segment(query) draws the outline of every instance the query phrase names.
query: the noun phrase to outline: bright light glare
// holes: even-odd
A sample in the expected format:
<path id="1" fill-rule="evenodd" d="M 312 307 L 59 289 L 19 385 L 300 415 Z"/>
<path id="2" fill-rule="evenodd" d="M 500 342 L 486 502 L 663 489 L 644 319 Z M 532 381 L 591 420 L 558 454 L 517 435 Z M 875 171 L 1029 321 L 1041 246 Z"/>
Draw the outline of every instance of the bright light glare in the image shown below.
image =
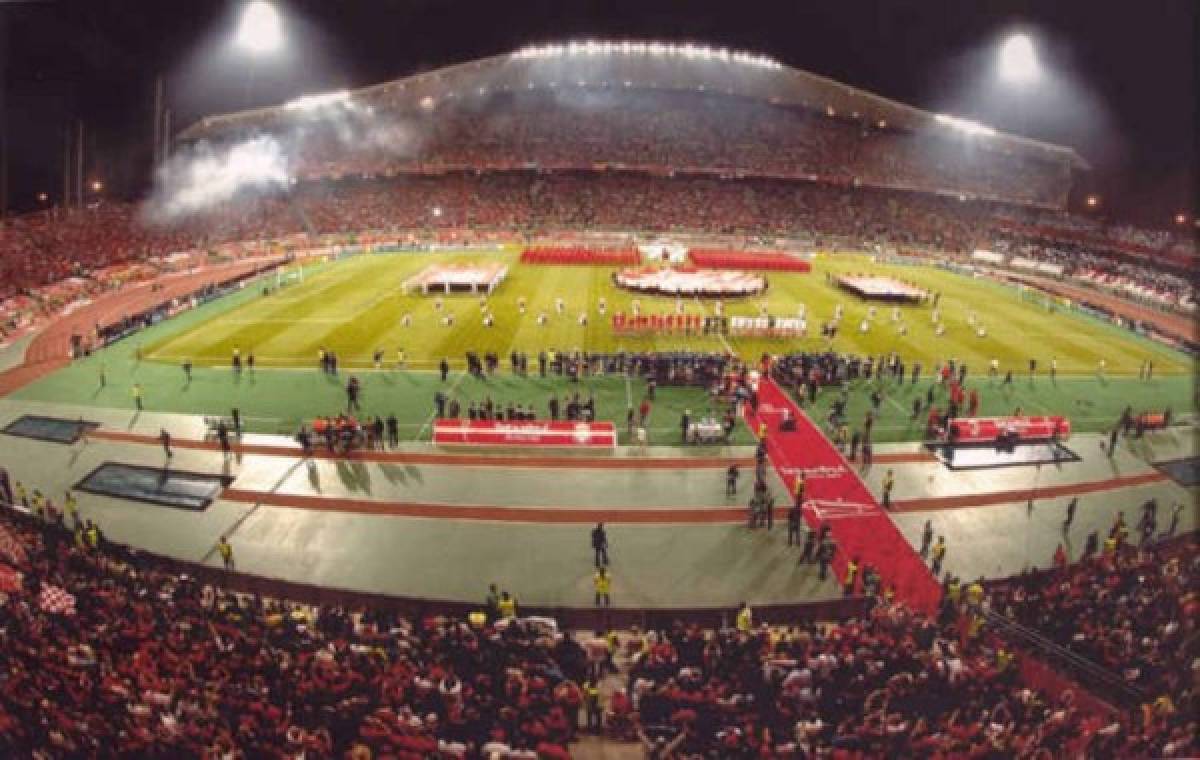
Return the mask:
<path id="1" fill-rule="evenodd" d="M 1001 77 L 1006 81 L 1015 84 L 1025 84 L 1036 80 L 1040 72 L 1039 64 L 1032 40 L 1026 34 L 1014 34 L 1005 41 L 1001 49 L 999 65 Z"/>
<path id="2" fill-rule="evenodd" d="M 974 135 L 992 136 L 996 134 L 994 129 L 974 121 L 963 119 L 945 114 L 936 114 L 934 119 L 938 122 L 962 131 L 967 134 Z"/>
<path id="3" fill-rule="evenodd" d="M 241 48 L 255 54 L 264 54 L 274 52 L 282 46 L 282 32 L 279 14 L 273 5 L 263 0 L 253 0 L 243 9 L 236 36 L 236 44 Z"/>
<path id="4" fill-rule="evenodd" d="M 687 43 L 681 45 L 658 42 L 604 42 L 589 40 L 584 42 L 573 41 L 563 45 L 530 46 L 514 52 L 510 56 L 515 59 L 531 59 L 570 56 L 624 55 L 679 56 L 689 59 L 732 61 L 738 63 L 761 68 L 778 70 L 783 68 L 782 64 L 766 56 L 742 52 L 735 52 Z"/>
<path id="5" fill-rule="evenodd" d="M 284 107 L 288 110 L 311 110 L 327 106 L 345 103 L 349 100 L 350 94 L 344 90 L 335 92 L 304 96 L 285 103 Z"/>

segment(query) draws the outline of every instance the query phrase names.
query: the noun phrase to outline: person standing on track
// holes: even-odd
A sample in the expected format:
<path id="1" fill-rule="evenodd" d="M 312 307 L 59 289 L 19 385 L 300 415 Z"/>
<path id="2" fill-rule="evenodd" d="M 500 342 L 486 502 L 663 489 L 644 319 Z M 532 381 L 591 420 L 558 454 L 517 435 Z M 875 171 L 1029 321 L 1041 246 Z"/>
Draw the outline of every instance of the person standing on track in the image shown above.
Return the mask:
<path id="1" fill-rule="evenodd" d="M 738 479 L 740 475 L 739 466 L 735 463 L 730 465 L 726 472 L 726 497 L 732 497 L 736 496 Z"/>
<path id="2" fill-rule="evenodd" d="M 222 535 L 219 539 L 217 546 L 218 551 L 222 559 L 224 569 L 227 571 L 233 571 L 236 567 L 233 555 L 233 549 L 226 536 Z"/>
<path id="3" fill-rule="evenodd" d="M 171 448 L 171 437 L 168 431 L 164 429 L 160 429 L 159 439 L 167 458 L 171 458 L 173 455 Z"/>
<path id="4" fill-rule="evenodd" d="M 1065 518 L 1063 524 L 1063 531 L 1066 532 L 1070 527 L 1073 522 L 1078 505 L 1079 500 L 1078 497 L 1073 497 L 1067 506 Z"/>
<path id="5" fill-rule="evenodd" d="M 923 558 L 927 557 L 933 538 L 933 530 L 931 520 L 927 520 L 923 527 L 922 538 L 922 542 L 919 554 Z"/>
<path id="6" fill-rule="evenodd" d="M 448 362 L 446 358 L 442 358 L 439 364 L 439 370 L 440 374 L 441 382 L 446 382 L 449 370 L 449 366 Z"/>
<path id="7" fill-rule="evenodd" d="M 800 545 L 800 537 L 802 517 L 801 509 L 794 505 L 788 510 L 788 521 L 787 542 L 788 546 Z"/>
<path id="8" fill-rule="evenodd" d="M 591 532 L 591 544 L 594 554 L 594 563 L 596 567 L 603 567 L 609 565 L 608 546 L 608 538 L 603 523 L 598 523 Z"/>
<path id="9" fill-rule="evenodd" d="M 598 607 L 609 607 L 611 603 L 611 578 L 608 574 L 604 566 L 599 566 L 596 570 L 593 577 L 595 604 Z"/>

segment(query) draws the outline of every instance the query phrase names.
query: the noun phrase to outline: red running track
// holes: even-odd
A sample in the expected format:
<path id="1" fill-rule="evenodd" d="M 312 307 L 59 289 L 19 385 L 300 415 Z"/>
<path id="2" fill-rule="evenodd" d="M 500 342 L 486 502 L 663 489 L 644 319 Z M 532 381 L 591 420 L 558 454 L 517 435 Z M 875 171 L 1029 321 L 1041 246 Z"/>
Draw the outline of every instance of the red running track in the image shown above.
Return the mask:
<path id="1" fill-rule="evenodd" d="M 66 315 L 57 315 L 32 339 L 26 350 L 23 363 L 0 374 L 0 396 L 6 395 L 69 364 L 70 342 L 72 334 L 93 335 L 96 324 L 106 324 L 130 314 L 142 311 L 165 301 L 191 293 L 206 285 L 218 283 L 253 270 L 265 263 L 263 259 L 244 259 L 236 262 L 200 269 L 192 272 L 165 274 L 150 280 L 118 290 L 97 295 L 90 303 Z"/>
<path id="2" fill-rule="evenodd" d="M 839 549 L 832 568 L 844 580 L 847 560 L 855 557 L 877 569 L 887 584 L 894 584 L 897 598 L 915 608 L 929 612 L 935 611 L 940 599 L 940 587 L 924 563 L 882 509 L 852 467 L 818 428 L 771 379 L 763 379 L 759 385 L 757 412 L 744 405 L 745 420 L 756 431 L 766 422 L 768 458 L 792 493 L 798 472 L 806 472 L 805 519 L 814 528 L 825 518 Z M 780 432 L 778 428 L 785 407 L 797 422 L 795 432 Z"/>

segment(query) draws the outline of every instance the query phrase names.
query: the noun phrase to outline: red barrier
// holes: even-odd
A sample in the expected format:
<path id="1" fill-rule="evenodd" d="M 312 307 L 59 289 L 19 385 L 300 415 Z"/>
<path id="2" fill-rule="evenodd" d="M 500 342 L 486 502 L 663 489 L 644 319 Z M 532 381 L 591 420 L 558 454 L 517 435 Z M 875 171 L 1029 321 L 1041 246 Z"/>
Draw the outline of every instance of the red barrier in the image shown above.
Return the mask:
<path id="1" fill-rule="evenodd" d="M 811 271 L 810 262 L 794 254 L 775 251 L 742 251 L 715 249 L 691 249 L 688 255 L 695 265 L 705 268 L 722 269 L 755 270 L 805 272 Z"/>
<path id="2" fill-rule="evenodd" d="M 433 425 L 433 442 L 437 445 L 503 446 L 615 448 L 617 441 L 617 434 L 613 422 L 525 421 L 439 419 Z"/>
<path id="3" fill-rule="evenodd" d="M 562 247 L 542 247 L 526 249 L 521 254 L 520 261 L 525 264 L 546 265 L 619 266 L 637 265 L 641 261 L 639 252 L 635 249 L 593 248 L 578 246 L 566 246 Z"/>
<path id="4" fill-rule="evenodd" d="M 1064 416 L 1049 416 L 1000 417 L 984 418 L 955 418 L 949 424 L 955 433 L 954 440 L 958 443 L 994 443 L 1002 434 L 1016 435 L 1016 442 L 1026 442 L 1048 440 L 1056 437 L 1061 440 L 1068 438 L 1071 430 L 1070 422 Z"/>

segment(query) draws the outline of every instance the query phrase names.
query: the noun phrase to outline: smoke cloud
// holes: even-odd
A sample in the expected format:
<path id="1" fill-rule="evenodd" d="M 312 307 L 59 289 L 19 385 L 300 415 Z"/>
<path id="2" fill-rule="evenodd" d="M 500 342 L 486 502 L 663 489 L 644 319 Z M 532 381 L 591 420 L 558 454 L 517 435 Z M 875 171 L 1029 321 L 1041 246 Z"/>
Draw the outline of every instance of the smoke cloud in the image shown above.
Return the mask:
<path id="1" fill-rule="evenodd" d="M 154 189 L 142 212 L 146 222 L 167 225 L 190 215 L 203 213 L 237 197 L 284 192 L 304 175 L 307 166 L 329 162 L 345 166 L 347 175 L 365 172 L 367 167 L 386 166 L 389 161 L 412 160 L 419 155 L 433 127 L 427 121 L 391 113 L 380 115 L 372 105 L 360 103 L 343 94 L 339 96 L 311 96 L 286 105 L 284 121 L 272 132 L 221 141 L 201 141 L 180 149 L 157 173 Z"/>
<path id="2" fill-rule="evenodd" d="M 205 210 L 233 198 L 243 192 L 285 188 L 291 183 L 286 152 L 279 139 L 268 135 L 260 135 L 243 141 L 217 147 L 207 142 L 200 142 L 174 155 L 158 172 L 155 189 L 145 208 L 149 221 L 162 223 Z"/>

